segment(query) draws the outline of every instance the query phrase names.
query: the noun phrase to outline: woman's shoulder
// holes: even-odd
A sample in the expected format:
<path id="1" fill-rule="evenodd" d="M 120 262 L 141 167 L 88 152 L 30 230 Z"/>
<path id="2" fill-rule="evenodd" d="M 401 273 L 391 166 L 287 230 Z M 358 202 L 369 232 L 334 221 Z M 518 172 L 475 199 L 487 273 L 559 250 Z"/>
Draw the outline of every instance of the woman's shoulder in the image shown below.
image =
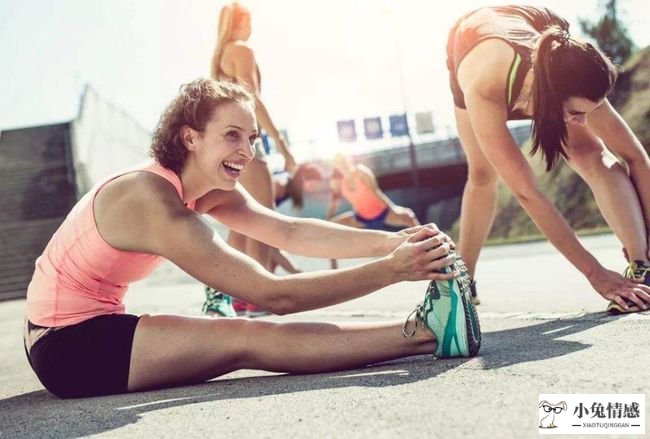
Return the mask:
<path id="1" fill-rule="evenodd" d="M 464 58 L 458 69 L 458 80 L 464 94 L 478 94 L 488 98 L 495 98 L 501 101 L 508 78 L 508 73 L 515 55 L 515 49 L 503 39 L 492 38 L 481 42 Z"/>
<path id="2" fill-rule="evenodd" d="M 127 210 L 133 212 L 144 212 L 150 209 L 157 209 L 161 206 L 167 206 L 171 208 L 184 206 L 180 196 L 173 183 L 161 176 L 148 171 L 127 173 L 107 183 L 97 194 L 96 204 L 110 206 L 116 209 Z"/>
<path id="3" fill-rule="evenodd" d="M 248 43 L 244 41 L 232 41 L 225 45 L 223 50 L 224 56 L 237 55 L 253 55 L 254 51 Z"/>

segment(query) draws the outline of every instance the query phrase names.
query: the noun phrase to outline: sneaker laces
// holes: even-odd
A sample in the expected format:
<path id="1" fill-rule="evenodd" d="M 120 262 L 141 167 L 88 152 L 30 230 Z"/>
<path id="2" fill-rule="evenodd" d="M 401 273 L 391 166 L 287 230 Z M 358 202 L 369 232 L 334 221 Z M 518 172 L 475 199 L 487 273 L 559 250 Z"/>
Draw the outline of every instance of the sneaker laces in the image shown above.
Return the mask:
<path id="1" fill-rule="evenodd" d="M 629 263 L 629 265 L 624 272 L 624 276 L 637 282 L 644 282 L 649 272 L 650 274 L 650 266 L 640 265 L 635 261 Z"/>
<path id="2" fill-rule="evenodd" d="M 407 317 L 402 327 L 402 332 L 404 337 L 410 338 L 414 336 L 417 330 L 417 326 L 418 320 L 423 321 L 424 317 L 424 303 L 419 303 L 415 308 Z M 411 318 L 411 317 L 415 315 L 413 330 L 409 333 L 407 328 Z"/>

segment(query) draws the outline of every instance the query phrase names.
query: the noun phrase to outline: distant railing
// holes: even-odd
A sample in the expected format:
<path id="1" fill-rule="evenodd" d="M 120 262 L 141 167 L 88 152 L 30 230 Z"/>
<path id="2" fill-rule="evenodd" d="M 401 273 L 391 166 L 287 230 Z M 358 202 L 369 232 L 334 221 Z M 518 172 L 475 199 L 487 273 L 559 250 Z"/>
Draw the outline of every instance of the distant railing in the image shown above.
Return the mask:
<path id="1" fill-rule="evenodd" d="M 461 164 L 466 163 L 466 157 L 458 138 L 451 138 L 414 145 L 416 169 L 427 169 Z M 413 169 L 410 152 L 410 146 L 401 146 L 380 150 L 355 155 L 356 161 L 366 164 L 379 176 L 401 172 Z M 530 138 L 531 130 L 530 124 L 511 127 L 510 131 L 516 143 L 520 146 Z"/>

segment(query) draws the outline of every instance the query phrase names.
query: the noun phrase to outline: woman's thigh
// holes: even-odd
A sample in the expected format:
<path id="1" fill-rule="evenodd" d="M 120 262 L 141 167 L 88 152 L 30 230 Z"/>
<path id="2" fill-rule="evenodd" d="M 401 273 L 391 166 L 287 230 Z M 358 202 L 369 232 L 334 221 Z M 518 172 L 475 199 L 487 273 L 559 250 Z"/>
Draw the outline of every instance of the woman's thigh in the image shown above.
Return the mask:
<path id="1" fill-rule="evenodd" d="M 359 228 L 363 228 L 365 225 L 356 220 L 355 214 L 351 211 L 347 211 L 337 215 L 331 218 L 330 221 L 339 224 L 351 227 Z"/>
<path id="2" fill-rule="evenodd" d="M 399 226 L 410 227 L 415 226 L 420 224 L 417 218 L 411 209 L 405 208 L 400 208 L 398 212 L 390 208 L 384 222 L 389 225 L 394 226 Z"/>
<path id="3" fill-rule="evenodd" d="M 469 180 L 476 184 L 495 184 L 497 179 L 497 172 L 482 151 L 473 131 L 467 110 L 455 108 L 455 115 L 457 126 L 462 148 L 466 155 L 468 164 L 468 170 Z"/>
<path id="4" fill-rule="evenodd" d="M 220 319 L 166 315 L 143 315 L 137 325 L 132 346 L 128 385 L 128 391 L 135 391 L 151 388 L 198 383 L 239 369 L 246 356 L 246 339 L 251 322 L 244 319 Z"/>

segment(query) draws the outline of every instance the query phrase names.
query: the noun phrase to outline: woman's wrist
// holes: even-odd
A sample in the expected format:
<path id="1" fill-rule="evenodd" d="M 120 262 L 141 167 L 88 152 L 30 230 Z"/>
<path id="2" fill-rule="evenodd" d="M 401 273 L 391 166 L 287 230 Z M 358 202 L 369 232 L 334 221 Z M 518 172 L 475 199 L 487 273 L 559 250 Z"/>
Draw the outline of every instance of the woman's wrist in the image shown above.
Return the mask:
<path id="1" fill-rule="evenodd" d="M 378 267 L 374 271 L 374 276 L 378 276 L 381 284 L 385 286 L 393 284 L 399 282 L 403 280 L 399 275 L 399 271 L 397 270 L 393 261 L 393 256 L 392 252 L 375 261 Z"/>
<path id="2" fill-rule="evenodd" d="M 590 254 L 588 252 L 588 257 L 586 261 L 576 266 L 581 273 L 589 280 L 590 280 L 599 272 L 603 269 L 602 265 Z"/>
<path id="3" fill-rule="evenodd" d="M 407 235 L 400 235 L 396 233 L 390 233 L 390 235 L 386 237 L 383 241 L 383 245 L 380 251 L 380 255 L 389 255 L 406 240 L 410 237 Z"/>

